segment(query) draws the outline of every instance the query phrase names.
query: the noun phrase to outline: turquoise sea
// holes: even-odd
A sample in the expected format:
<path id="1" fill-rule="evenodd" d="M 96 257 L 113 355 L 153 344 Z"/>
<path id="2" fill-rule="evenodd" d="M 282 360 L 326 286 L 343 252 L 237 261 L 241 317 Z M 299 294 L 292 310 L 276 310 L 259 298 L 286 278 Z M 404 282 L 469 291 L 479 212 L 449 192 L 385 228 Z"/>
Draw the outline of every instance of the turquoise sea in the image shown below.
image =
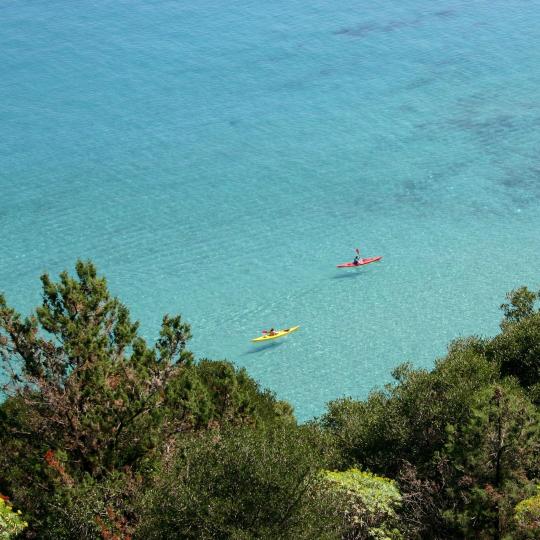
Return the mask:
<path id="1" fill-rule="evenodd" d="M 403 360 L 429 368 L 453 338 L 474 333 L 496 333 L 505 292 L 521 284 L 540 286 L 540 0 L 407 0 L 369 1 L 131 0 L 5 0 L 0 7 L 0 288 L 17 308 L 26 312 L 40 300 L 39 274 L 72 269 L 77 258 L 92 258 L 108 279 L 111 288 L 131 309 L 149 340 L 155 339 L 163 313 L 180 313 L 191 323 L 194 336 L 191 346 L 198 356 L 230 359 L 292 404 L 301 420 L 323 413 L 325 402 L 343 395 L 365 397 L 370 389 L 389 381 L 391 369 Z M 300 324 L 300 332 L 259 349 L 248 342 L 262 329 Z M 360 270 L 338 271 L 334 265 L 352 259 L 357 245 L 365 256 L 384 255 L 383 261 Z"/>

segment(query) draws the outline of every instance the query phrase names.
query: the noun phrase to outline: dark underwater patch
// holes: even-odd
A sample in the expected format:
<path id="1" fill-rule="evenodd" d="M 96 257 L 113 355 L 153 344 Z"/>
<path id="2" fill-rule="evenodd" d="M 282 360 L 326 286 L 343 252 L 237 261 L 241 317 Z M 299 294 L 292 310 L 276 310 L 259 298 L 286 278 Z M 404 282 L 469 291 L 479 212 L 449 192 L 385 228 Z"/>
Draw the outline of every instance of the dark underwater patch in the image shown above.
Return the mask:
<path id="1" fill-rule="evenodd" d="M 368 211 L 376 213 L 385 212 L 403 211 L 404 208 L 408 211 L 420 216 L 428 215 L 433 209 L 434 204 L 432 184 L 431 180 L 422 180 L 406 179 L 395 184 L 384 198 L 380 198 L 378 194 L 369 195 L 369 193 L 363 192 L 361 197 L 357 197 L 352 202 L 352 208 L 364 208 Z"/>
<path id="2" fill-rule="evenodd" d="M 405 86 L 405 89 L 410 90 L 411 90 L 427 86 L 435 82 L 435 78 L 423 77 L 415 79 L 409 83 Z"/>
<path id="3" fill-rule="evenodd" d="M 395 20 L 383 25 L 379 25 L 374 23 L 365 23 L 349 27 L 345 27 L 333 32 L 336 35 L 345 35 L 351 37 L 364 37 L 371 33 L 377 32 L 390 33 L 403 28 L 416 27 L 421 24 L 421 20 L 419 17 L 412 20 Z"/>
<path id="4" fill-rule="evenodd" d="M 364 37 L 372 33 L 377 32 L 390 33 L 401 29 L 417 27 L 421 25 L 425 19 L 442 18 L 451 18 L 457 15 L 457 10 L 450 8 L 438 11 L 426 16 L 419 16 L 411 20 L 393 20 L 385 24 L 365 23 L 347 27 L 343 27 L 333 32 L 334 35 L 342 35 L 352 37 Z"/>
<path id="5" fill-rule="evenodd" d="M 395 201 L 401 204 L 406 205 L 423 206 L 428 203 L 428 193 L 430 189 L 429 183 L 425 180 L 415 180 L 409 179 L 402 182 L 399 187 L 398 190 L 394 196 Z"/>
<path id="6" fill-rule="evenodd" d="M 415 106 L 408 103 L 401 103 L 398 107 L 399 110 L 403 112 L 412 113 L 417 113 L 419 109 Z"/>
<path id="7" fill-rule="evenodd" d="M 392 32 L 404 28 L 415 27 L 419 26 L 421 22 L 421 18 L 417 18 L 411 21 L 400 20 L 396 21 L 392 21 L 386 25 L 381 28 L 382 31 L 386 33 Z"/>
<path id="8" fill-rule="evenodd" d="M 328 68 L 324 68 L 319 71 L 319 75 L 324 76 L 329 76 L 334 74 L 336 70 L 335 70 L 331 68 L 327 67 Z"/>
<path id="9" fill-rule="evenodd" d="M 435 12 L 435 16 L 443 18 L 448 18 L 453 17 L 457 14 L 456 10 L 452 9 L 446 9 L 439 11 Z"/>
<path id="10" fill-rule="evenodd" d="M 366 24 L 361 24 L 351 27 L 345 27 L 333 32 L 336 35 L 346 35 L 352 37 L 364 37 L 370 33 L 376 31 L 381 27 L 373 23 L 364 23 Z"/>
<path id="11" fill-rule="evenodd" d="M 474 136 L 482 145 L 491 145 L 496 140 L 506 136 L 517 128 L 517 124 L 516 120 L 513 116 L 506 114 L 501 114 L 487 119 L 479 119 L 471 115 L 463 116 L 450 120 L 449 124 L 459 130 L 467 132 Z"/>
<path id="12" fill-rule="evenodd" d="M 514 170 L 507 168 L 504 174 L 499 180 L 499 184 L 504 190 L 506 194 L 511 200 L 513 204 L 521 206 L 527 206 L 531 204 L 537 204 L 540 199 L 540 164 L 526 167 L 522 169 Z"/>

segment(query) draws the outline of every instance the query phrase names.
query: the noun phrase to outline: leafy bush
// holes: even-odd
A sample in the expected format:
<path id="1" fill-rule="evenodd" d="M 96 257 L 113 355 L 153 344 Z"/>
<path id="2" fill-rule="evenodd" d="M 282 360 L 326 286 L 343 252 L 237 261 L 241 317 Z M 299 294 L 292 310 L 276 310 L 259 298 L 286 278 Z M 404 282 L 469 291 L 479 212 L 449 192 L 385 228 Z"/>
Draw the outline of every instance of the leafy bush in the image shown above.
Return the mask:
<path id="1" fill-rule="evenodd" d="M 23 519 L 20 511 L 15 512 L 4 497 L 0 496 L 0 540 L 9 540 L 25 529 L 28 525 Z"/>
<path id="2" fill-rule="evenodd" d="M 58 487 L 48 503 L 48 512 L 40 531 L 40 538 L 44 540 L 92 540 L 99 538 L 113 540 L 127 540 L 131 538 L 136 520 L 136 515 L 133 509 L 133 501 L 140 497 L 143 484 L 142 478 L 136 478 L 124 473 L 114 473 L 98 481 L 88 476 L 73 485 Z"/>
<path id="3" fill-rule="evenodd" d="M 321 459 L 301 430 L 287 426 L 263 431 L 244 427 L 224 432 L 214 432 L 185 442 L 179 446 L 173 459 L 165 463 L 158 475 L 155 487 L 145 497 L 141 506 L 141 522 L 136 537 L 143 539 L 252 539 L 339 539 L 340 520 L 327 502 L 320 475 Z"/>
<path id="4" fill-rule="evenodd" d="M 384 390 L 372 392 L 366 401 L 357 401 L 346 398 L 329 403 L 327 413 L 321 420 L 321 426 L 334 434 L 336 444 L 341 451 L 342 459 L 339 468 L 357 465 L 387 476 L 397 476 L 404 461 L 413 463 L 424 472 L 433 468 L 433 453 L 443 448 L 447 439 L 446 424 L 464 422 L 468 416 L 472 397 L 477 390 L 498 379 L 498 369 L 479 352 L 484 345 L 480 340 L 473 339 L 453 343 L 446 358 L 438 361 L 433 371 L 414 370 L 407 363 L 399 367 L 393 373 L 397 384 L 386 386 Z"/>
<path id="5" fill-rule="evenodd" d="M 269 392 L 261 390 L 254 380 L 228 362 L 196 361 L 186 347 L 191 335 L 190 327 L 178 316 L 164 315 L 158 340 L 152 347 L 138 335 L 138 322 L 132 322 L 127 307 L 109 293 L 106 281 L 91 262 L 78 261 L 74 278 L 64 271 L 56 283 L 46 274 L 42 276 L 43 302 L 30 316 L 24 318 L 6 303 L 6 299 L 0 294 L 0 380 L 9 380 L 2 388 L 9 397 L 0 406 L 0 470 L 6 471 L 0 479 L 0 490 L 8 493 L 19 507 L 25 508 L 31 519 L 31 534 L 41 537 L 95 537 L 98 517 L 106 527 L 118 528 L 115 522 L 127 519 L 126 530 L 134 526 L 135 516 L 127 511 L 132 503 L 131 482 L 119 482 L 118 478 L 142 478 L 142 490 L 165 451 L 174 447 L 176 440 L 196 431 L 223 425 L 263 425 L 277 423 L 295 425 L 292 409 Z M 113 508 L 114 518 L 107 518 L 103 498 L 113 490 L 117 499 L 124 499 L 119 512 Z M 84 500 L 95 501 L 95 509 Z"/>
<path id="6" fill-rule="evenodd" d="M 371 393 L 365 402 L 345 398 L 330 403 L 322 419 L 298 428 L 290 407 L 227 361 L 196 360 L 187 348 L 191 328 L 178 316 L 164 315 L 158 341 L 151 345 L 141 338 L 127 308 L 109 293 L 106 282 L 91 262 L 77 262 L 75 278 L 63 271 L 57 283 L 42 275 L 43 303 L 25 319 L 0 296 L 0 379 L 7 398 L 0 406 L 0 487 L 28 517 L 30 527 L 1 499 L 0 504 L 0 540 L 14 535 L 51 540 L 108 538 L 173 539 L 371 539 L 539 538 L 540 495 L 532 496 L 540 474 L 540 329 L 539 294 L 522 287 L 507 294 L 500 334 L 491 339 L 472 338 L 456 340 L 431 372 L 404 364 L 394 371 L 395 382 Z M 331 468 L 346 472 L 319 472 Z"/>
<path id="7" fill-rule="evenodd" d="M 351 540 L 376 539 L 381 540 L 393 540 L 402 539 L 403 535 L 399 529 L 400 521 L 396 511 L 400 507 L 402 498 L 396 483 L 392 480 L 353 468 L 343 472 L 324 471 L 324 476 L 328 483 L 332 492 L 338 497 L 336 503 L 341 510 L 343 519 L 345 524 L 344 539 Z"/>
<path id="8" fill-rule="evenodd" d="M 498 537 L 511 528 L 511 515 L 514 506 L 528 490 L 539 473 L 540 444 L 539 415 L 537 410 L 527 398 L 521 388 L 511 381 L 489 386 L 475 394 L 469 420 L 459 425 L 448 425 L 449 439 L 444 453 L 449 465 L 446 493 L 454 505 L 445 512 L 448 519 L 456 523 L 466 538 L 481 533 L 487 538 Z"/>
<path id="9" fill-rule="evenodd" d="M 530 396 L 536 403 L 540 405 L 540 311 L 534 308 L 540 297 L 540 293 L 535 293 L 523 286 L 510 292 L 506 295 L 508 302 L 500 305 L 505 315 L 501 325 L 502 332 L 491 341 L 486 350 L 487 356 L 499 366 L 502 375 L 516 377 L 524 388 L 528 390 Z"/>
<path id="10" fill-rule="evenodd" d="M 540 537 L 540 486 L 537 486 L 537 494 L 518 503 L 515 507 L 514 520 L 516 528 L 514 537 L 517 539 L 536 539 Z"/>
<path id="11" fill-rule="evenodd" d="M 503 324 L 501 334 L 490 340 L 471 338 L 452 343 L 446 357 L 438 361 L 433 371 L 415 370 L 405 364 L 394 371 L 395 383 L 371 394 L 366 401 L 343 399 L 330 403 L 327 414 L 321 419 L 321 426 L 332 434 L 341 457 L 334 466 L 359 466 L 398 479 L 404 501 L 400 512 L 407 528 L 407 537 L 459 538 L 477 534 L 500 536 L 511 531 L 511 515 L 516 502 L 526 497 L 532 483 L 539 475 L 540 434 L 538 428 L 538 410 L 532 402 L 531 386 L 538 381 L 540 361 L 540 316 L 528 303 L 532 297 L 521 290 L 517 297 L 510 295 L 512 304 L 506 307 L 507 318 Z M 519 379 L 507 378 L 511 373 Z"/>

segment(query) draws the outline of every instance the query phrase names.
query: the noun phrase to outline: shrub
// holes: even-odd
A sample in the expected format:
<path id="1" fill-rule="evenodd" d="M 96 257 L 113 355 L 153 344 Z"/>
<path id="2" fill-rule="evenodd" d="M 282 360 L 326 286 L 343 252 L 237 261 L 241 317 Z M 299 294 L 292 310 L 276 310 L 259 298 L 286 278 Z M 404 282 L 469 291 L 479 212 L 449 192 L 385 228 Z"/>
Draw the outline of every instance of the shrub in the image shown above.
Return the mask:
<path id="1" fill-rule="evenodd" d="M 8 540 L 15 537 L 19 533 L 25 529 L 28 525 L 23 519 L 20 511 L 15 512 L 5 498 L 0 495 L 0 540 Z"/>
<path id="2" fill-rule="evenodd" d="M 392 480 L 353 468 L 343 472 L 324 471 L 324 477 L 327 481 L 331 491 L 336 495 L 336 502 L 341 511 L 345 529 L 344 538 L 350 540 L 372 539 L 385 540 L 395 540 L 403 538 L 397 513 L 400 506 L 402 498 L 396 483 Z"/>
<path id="3" fill-rule="evenodd" d="M 540 486 L 537 486 L 537 495 L 523 500 L 516 505 L 515 508 L 514 519 L 516 530 L 515 538 L 532 539 L 540 538 Z"/>
<path id="4" fill-rule="evenodd" d="M 291 426 L 284 426 L 265 431 L 244 427 L 225 432 L 216 432 L 195 438 L 179 447 L 173 460 L 163 465 L 154 488 L 144 499 L 141 506 L 141 521 L 136 537 L 150 540 L 235 538 L 282 539 L 339 539 L 340 521 L 328 503 L 320 474 L 321 459 L 300 430 Z"/>

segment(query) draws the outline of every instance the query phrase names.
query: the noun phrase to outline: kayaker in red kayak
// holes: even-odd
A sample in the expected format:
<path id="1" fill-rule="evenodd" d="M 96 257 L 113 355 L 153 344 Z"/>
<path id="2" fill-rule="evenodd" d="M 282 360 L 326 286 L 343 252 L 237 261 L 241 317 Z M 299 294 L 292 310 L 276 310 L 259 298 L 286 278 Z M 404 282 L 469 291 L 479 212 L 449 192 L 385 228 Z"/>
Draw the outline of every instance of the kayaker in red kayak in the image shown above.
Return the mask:
<path id="1" fill-rule="evenodd" d="M 351 268 L 365 265 L 382 260 L 382 256 L 363 258 L 361 257 L 359 249 L 355 247 L 356 255 L 353 261 L 337 265 L 337 268 Z"/>

